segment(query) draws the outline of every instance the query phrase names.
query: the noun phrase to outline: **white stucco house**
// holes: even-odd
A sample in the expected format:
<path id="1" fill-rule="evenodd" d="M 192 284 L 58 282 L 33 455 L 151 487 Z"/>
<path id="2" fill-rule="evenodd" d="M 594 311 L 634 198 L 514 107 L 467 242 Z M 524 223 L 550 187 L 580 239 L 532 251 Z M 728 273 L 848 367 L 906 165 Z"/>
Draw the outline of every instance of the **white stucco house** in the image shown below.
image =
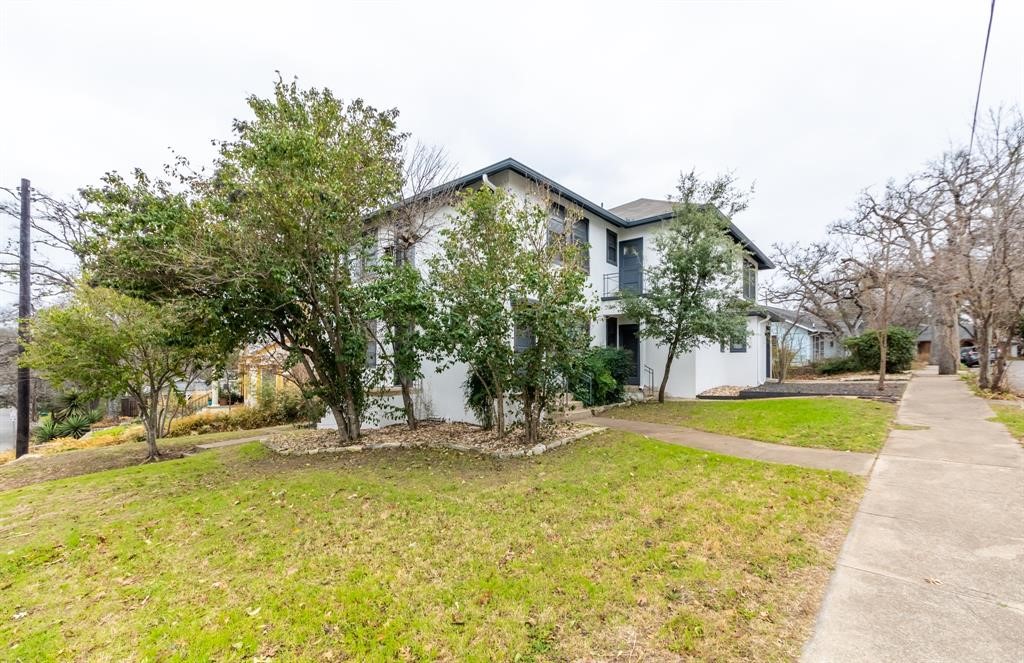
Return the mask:
<path id="1" fill-rule="evenodd" d="M 821 319 L 809 313 L 762 305 L 761 309 L 770 317 L 770 333 L 780 344 L 784 338 L 789 348 L 794 352 L 792 366 L 802 366 L 833 358 L 845 356 L 846 352 L 841 339 L 836 336 Z"/>
<path id="2" fill-rule="evenodd" d="M 643 338 L 637 324 L 623 314 L 620 290 L 643 291 L 645 269 L 660 260 L 652 238 L 673 214 L 671 201 L 642 198 L 610 209 L 596 204 L 510 157 L 444 185 L 453 188 L 495 186 L 525 199 L 548 203 L 556 217 L 568 209 L 581 218 L 573 227 L 578 240 L 589 245 L 588 297 L 599 304 L 599 314 L 590 326 L 592 346 L 617 346 L 631 351 L 635 360 L 629 383 L 647 390 L 659 386 L 666 359 L 666 348 Z M 759 272 L 774 267 L 769 258 L 733 224 L 729 231 L 734 240 L 746 249 L 743 284 L 744 296 L 753 303 L 747 322 L 749 337 L 745 343 L 727 347 L 712 344 L 676 358 L 671 369 L 666 393 L 673 397 L 692 397 L 709 388 L 722 385 L 753 386 L 763 383 L 770 372 L 767 333 L 769 322 L 766 314 L 754 310 Z M 428 361 L 416 395 L 420 415 L 474 423 L 476 419 L 465 406 L 462 386 L 468 374 L 465 366 L 456 365 L 440 372 Z M 422 267 L 437 248 L 437 237 L 430 237 L 416 248 L 414 263 Z M 388 416 L 379 414 L 369 426 L 396 421 Z M 436 212 L 440 217 L 450 217 L 455 210 L 448 208 Z M 334 427 L 329 414 L 321 426 Z M 444 223 L 443 218 L 435 226 L 434 236 Z M 399 405 L 401 399 L 395 395 L 394 404 Z"/>

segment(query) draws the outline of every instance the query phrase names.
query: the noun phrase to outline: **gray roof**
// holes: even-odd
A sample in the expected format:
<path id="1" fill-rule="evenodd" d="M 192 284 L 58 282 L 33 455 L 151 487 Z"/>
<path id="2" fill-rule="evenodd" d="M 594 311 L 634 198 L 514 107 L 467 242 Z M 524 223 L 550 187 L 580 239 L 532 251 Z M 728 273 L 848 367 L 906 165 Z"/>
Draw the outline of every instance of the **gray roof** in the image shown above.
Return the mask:
<path id="1" fill-rule="evenodd" d="M 673 203 L 668 200 L 659 200 L 647 198 L 642 198 L 611 208 L 610 211 L 619 216 L 630 221 L 635 221 L 665 214 L 673 212 Z"/>
<path id="2" fill-rule="evenodd" d="M 823 320 L 812 314 L 805 312 L 800 312 L 762 304 L 761 308 L 765 310 L 771 320 L 799 326 L 814 332 L 831 333 L 828 327 Z"/>
<path id="3" fill-rule="evenodd" d="M 589 213 L 618 227 L 627 228 L 665 220 L 672 217 L 673 211 L 672 202 L 649 199 L 640 199 L 612 209 L 607 209 L 592 202 L 512 158 L 508 158 L 422 193 L 419 197 L 430 197 L 438 191 L 448 189 L 459 189 L 481 181 L 485 174 L 489 177 L 508 170 L 516 173 L 551 190 L 551 192 L 574 203 Z M 729 234 L 755 258 L 759 269 L 771 269 L 775 266 L 765 253 L 743 234 L 731 221 Z M 643 202 L 642 206 L 631 212 L 631 207 Z M 647 209 L 654 211 L 650 214 L 645 213 Z"/>

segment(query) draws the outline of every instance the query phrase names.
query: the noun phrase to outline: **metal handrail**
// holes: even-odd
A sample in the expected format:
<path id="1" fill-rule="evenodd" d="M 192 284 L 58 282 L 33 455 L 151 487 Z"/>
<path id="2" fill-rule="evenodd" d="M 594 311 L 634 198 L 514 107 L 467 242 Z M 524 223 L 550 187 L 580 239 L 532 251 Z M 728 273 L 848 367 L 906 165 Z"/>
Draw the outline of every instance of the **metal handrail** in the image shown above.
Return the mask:
<path id="1" fill-rule="evenodd" d="M 619 285 L 621 272 L 615 272 L 613 273 L 607 273 L 603 275 L 603 297 L 610 298 L 621 297 L 622 290 Z M 646 270 L 639 270 L 640 276 L 640 281 L 638 285 L 628 289 L 636 294 L 643 294 L 647 288 L 647 277 Z"/>
<path id="2" fill-rule="evenodd" d="M 646 383 L 645 387 L 652 395 L 654 388 L 654 373 L 653 369 L 649 366 L 645 364 L 643 367 L 644 380 Z"/>

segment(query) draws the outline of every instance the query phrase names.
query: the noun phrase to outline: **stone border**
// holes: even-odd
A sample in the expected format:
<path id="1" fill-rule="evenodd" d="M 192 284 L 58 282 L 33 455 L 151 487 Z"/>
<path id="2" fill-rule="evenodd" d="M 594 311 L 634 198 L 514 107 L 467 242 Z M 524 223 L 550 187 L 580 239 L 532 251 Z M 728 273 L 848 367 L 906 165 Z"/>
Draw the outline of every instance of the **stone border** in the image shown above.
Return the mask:
<path id="1" fill-rule="evenodd" d="M 391 442 L 384 442 L 376 444 L 360 444 L 341 447 L 328 447 L 316 449 L 289 451 L 278 451 L 269 446 L 264 439 L 263 444 L 271 451 L 280 455 L 290 456 L 313 455 L 332 453 L 359 452 L 366 450 L 411 449 L 445 449 L 462 452 L 469 452 L 500 459 L 536 456 L 592 435 L 605 431 L 607 427 L 595 426 L 590 426 L 588 430 L 581 431 L 573 435 L 544 443 L 540 443 L 530 448 L 487 450 L 468 445 L 449 443 L 429 445 L 413 443 Z"/>

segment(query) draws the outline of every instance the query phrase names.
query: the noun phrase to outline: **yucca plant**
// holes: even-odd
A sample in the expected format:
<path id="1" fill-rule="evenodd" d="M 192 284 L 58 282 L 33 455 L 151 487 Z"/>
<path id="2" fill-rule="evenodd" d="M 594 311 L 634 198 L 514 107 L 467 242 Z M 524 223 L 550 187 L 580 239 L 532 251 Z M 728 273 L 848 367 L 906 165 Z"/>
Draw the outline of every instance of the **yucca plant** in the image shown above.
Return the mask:
<path id="1" fill-rule="evenodd" d="M 57 437 L 66 437 L 81 438 L 90 431 L 90 427 L 93 422 L 91 419 L 91 413 L 85 412 L 67 416 L 63 419 L 55 424 L 55 432 Z"/>
<path id="2" fill-rule="evenodd" d="M 90 413 L 88 401 L 84 399 L 80 392 L 73 391 L 68 391 L 58 396 L 54 405 L 51 415 L 54 421 L 58 423 L 70 417 L 85 415 Z"/>
<path id="3" fill-rule="evenodd" d="M 51 416 L 47 415 L 40 418 L 39 424 L 35 430 L 34 435 L 37 443 L 45 443 L 57 437 L 57 425 Z"/>

